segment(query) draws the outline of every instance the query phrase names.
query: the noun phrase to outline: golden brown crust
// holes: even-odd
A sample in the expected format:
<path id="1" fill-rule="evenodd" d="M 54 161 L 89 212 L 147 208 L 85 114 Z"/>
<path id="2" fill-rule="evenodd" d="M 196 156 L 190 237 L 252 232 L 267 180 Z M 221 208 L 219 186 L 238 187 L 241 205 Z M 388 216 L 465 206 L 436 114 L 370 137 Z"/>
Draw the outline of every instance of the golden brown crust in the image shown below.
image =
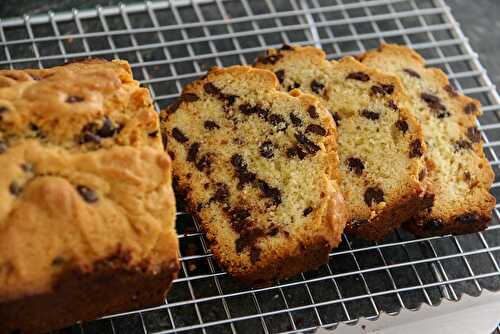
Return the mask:
<path id="1" fill-rule="evenodd" d="M 80 309 L 70 302 L 58 305 L 69 292 L 59 290 L 57 284 L 70 271 L 84 271 L 88 284 L 96 280 L 95 266 L 109 258 L 118 248 L 128 256 L 127 266 L 117 269 L 116 274 L 140 266 L 145 281 L 158 282 L 158 288 L 168 286 L 178 265 L 177 254 L 177 236 L 174 229 L 175 213 L 175 200 L 171 186 L 171 162 L 162 147 L 158 118 L 147 90 L 142 88 L 132 78 L 128 62 L 93 60 L 44 70 L 0 71 L 0 174 L 0 314 L 10 320 L 9 327 L 22 329 L 27 319 L 20 317 L 12 318 L 12 305 L 33 310 L 28 301 L 55 304 L 51 307 L 36 308 L 37 313 L 30 315 L 30 326 L 36 326 L 36 321 L 47 318 L 45 323 L 57 326 L 63 323 L 49 316 L 51 309 L 72 307 L 72 313 L 64 318 L 65 325 L 89 314 L 99 315 L 96 310 L 106 310 L 112 301 L 90 293 L 107 287 L 99 286 L 87 291 L 94 302 Z M 118 300 L 131 291 L 127 289 L 112 289 Z M 140 274 L 135 274 L 133 282 L 140 284 Z M 119 309 L 128 307 L 124 301 Z"/>
<path id="2" fill-rule="evenodd" d="M 378 50 L 370 51 L 359 57 L 363 63 L 388 71 L 400 77 L 410 98 L 410 106 L 423 126 L 425 139 L 430 145 L 430 149 L 424 154 L 428 165 L 428 179 L 435 193 L 435 199 L 433 208 L 403 224 L 406 229 L 419 236 L 469 233 L 484 229 L 491 219 L 491 212 L 495 205 L 495 198 L 488 192 L 494 178 L 494 174 L 483 153 L 480 133 L 476 126 L 476 119 L 481 113 L 479 101 L 463 95 L 454 90 L 444 72 L 436 68 L 426 68 L 424 59 L 416 52 L 403 46 L 382 44 Z"/>
<path id="3" fill-rule="evenodd" d="M 276 91 L 277 79 L 271 72 L 243 66 L 234 66 L 226 69 L 214 68 L 204 77 L 185 87 L 179 100 L 161 113 L 162 131 L 173 159 L 176 189 L 186 197 L 187 210 L 197 218 L 205 232 L 212 252 L 222 266 L 231 274 L 250 284 L 265 284 L 272 280 L 284 278 L 323 263 L 327 259 L 329 250 L 338 244 L 345 221 L 343 212 L 344 206 L 339 196 L 337 181 L 336 129 L 332 118 L 318 103 L 314 97 L 295 92 L 291 95 Z M 328 246 L 311 253 L 306 252 L 299 247 L 311 246 L 317 240 L 327 241 Z M 278 262 L 292 263 L 300 254 L 313 257 L 293 266 L 278 266 Z M 310 152 L 298 154 L 296 146 L 309 145 Z M 313 119 L 307 111 L 310 107 L 314 114 Z M 304 130 L 310 125 L 309 132 Z"/>
<path id="4" fill-rule="evenodd" d="M 350 56 L 338 61 L 327 61 L 323 51 L 313 47 L 284 46 L 281 50 L 269 49 L 266 55 L 258 59 L 256 67 L 272 70 L 280 78 L 282 91 L 297 88 L 305 92 L 315 94 L 338 121 L 341 186 L 349 211 L 346 232 L 368 239 L 377 240 L 399 226 L 410 215 L 404 210 L 410 206 L 413 212 L 427 208 L 430 202 L 424 199 L 426 191 L 430 194 L 426 181 L 418 176 L 426 169 L 423 158 L 419 156 L 425 149 L 422 131 L 415 119 L 406 107 L 408 100 L 398 79 L 375 69 L 365 66 Z M 418 143 L 418 154 L 412 154 L 413 143 Z M 367 205 L 375 196 L 378 201 L 377 205 Z M 371 194 L 367 188 L 376 189 Z M 383 196 L 383 200 L 377 199 Z"/>

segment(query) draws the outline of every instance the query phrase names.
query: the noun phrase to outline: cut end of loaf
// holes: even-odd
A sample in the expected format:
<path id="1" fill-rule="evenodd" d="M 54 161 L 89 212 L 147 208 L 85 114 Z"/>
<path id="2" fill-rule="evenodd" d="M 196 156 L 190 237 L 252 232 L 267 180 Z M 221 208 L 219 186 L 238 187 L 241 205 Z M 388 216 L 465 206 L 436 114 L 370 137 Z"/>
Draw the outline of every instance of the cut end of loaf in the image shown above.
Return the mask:
<path id="1" fill-rule="evenodd" d="M 422 156 L 426 149 L 421 128 L 407 108 L 408 99 L 399 81 L 396 77 L 364 65 L 352 57 L 347 57 L 337 61 L 327 61 L 324 52 L 313 47 L 286 46 L 280 49 L 268 50 L 267 55 L 257 60 L 256 67 L 273 71 L 280 80 L 280 90 L 293 92 L 298 89 L 316 96 L 331 113 L 338 127 L 339 137 L 338 141 L 339 149 L 341 188 L 348 206 L 348 220 L 347 231 L 358 236 L 371 239 L 379 239 L 408 219 L 415 210 L 420 210 L 428 206 L 423 194 L 430 191 L 425 184 L 426 165 Z M 411 206 L 413 211 L 408 212 L 404 209 Z"/>

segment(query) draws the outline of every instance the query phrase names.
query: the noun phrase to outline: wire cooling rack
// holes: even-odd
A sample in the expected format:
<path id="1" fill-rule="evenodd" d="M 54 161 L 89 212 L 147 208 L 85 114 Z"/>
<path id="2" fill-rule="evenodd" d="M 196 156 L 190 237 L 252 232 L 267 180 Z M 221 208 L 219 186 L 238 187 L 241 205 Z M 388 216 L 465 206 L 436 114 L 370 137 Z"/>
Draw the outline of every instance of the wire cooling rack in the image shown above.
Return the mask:
<path id="1" fill-rule="evenodd" d="M 500 97 L 443 0 L 331 0 L 267 0 L 251 1 L 199 0 L 188 1 L 178 0 L 167 2 L 151 2 L 44 15 L 0 20 L 0 68 L 49 67 L 82 57 L 124 58 L 131 63 L 136 78 L 149 87 L 158 108 L 164 107 L 178 95 L 183 85 L 201 75 L 210 67 L 249 64 L 268 47 L 278 47 L 283 43 L 312 44 L 322 47 L 331 59 L 354 54 L 376 47 L 382 41 L 409 45 L 425 56 L 429 64 L 444 69 L 457 89 L 482 101 L 484 114 L 480 121 L 487 156 L 497 175 L 492 191 L 499 199 Z M 497 204 L 492 225 L 485 231 L 477 234 L 416 239 L 404 231 L 397 231 L 378 244 L 345 237 L 341 246 L 330 254 L 330 264 L 267 288 L 246 290 L 217 266 L 193 218 L 181 211 L 177 216 L 181 259 L 181 271 L 164 304 L 151 308 L 108 317 L 66 329 L 67 333 L 264 333 L 312 331 L 316 327 L 334 328 L 340 322 L 354 323 L 361 317 L 376 319 L 381 312 L 396 314 L 402 308 L 416 310 L 422 302 L 437 306 L 443 298 L 458 300 L 463 293 L 479 295 L 483 289 L 500 291 L 500 236 L 499 213 Z"/>

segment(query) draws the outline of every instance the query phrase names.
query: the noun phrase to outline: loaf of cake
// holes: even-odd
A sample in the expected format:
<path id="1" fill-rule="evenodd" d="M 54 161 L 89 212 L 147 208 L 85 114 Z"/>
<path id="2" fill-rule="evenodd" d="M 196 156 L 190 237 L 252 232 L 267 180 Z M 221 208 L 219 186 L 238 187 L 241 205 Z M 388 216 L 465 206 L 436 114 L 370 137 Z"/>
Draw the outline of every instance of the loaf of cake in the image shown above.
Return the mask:
<path id="1" fill-rule="evenodd" d="M 348 219 L 346 231 L 352 235 L 371 240 L 381 239 L 417 212 L 429 207 L 432 202 L 432 194 L 425 183 L 426 168 L 423 157 L 425 149 L 421 128 L 413 116 L 406 108 L 407 98 L 397 78 L 366 66 L 349 56 L 339 61 L 327 61 L 323 51 L 313 47 L 304 47 L 284 45 L 281 49 L 269 49 L 266 55 L 258 58 L 256 67 L 271 70 L 275 73 L 283 91 L 297 89 L 315 95 L 332 114 L 337 124 L 339 135 L 338 143 L 339 149 L 341 189 L 345 199 L 348 211 Z"/>
<path id="2" fill-rule="evenodd" d="M 483 153 L 481 134 L 476 126 L 477 116 L 481 114 L 479 101 L 462 95 L 451 86 L 445 73 L 436 68 L 426 68 L 424 59 L 417 52 L 402 46 L 382 44 L 379 49 L 368 52 L 360 57 L 364 64 L 392 73 L 400 78 L 406 91 L 410 98 L 411 108 L 423 128 L 424 138 L 429 150 L 423 154 L 428 163 L 428 178 L 435 192 L 435 198 L 433 207 L 404 224 L 405 228 L 419 236 L 469 233 L 484 229 L 491 219 L 491 212 L 495 205 L 495 199 L 489 192 L 493 180 L 494 174 Z"/>
<path id="3" fill-rule="evenodd" d="M 148 91 L 133 80 L 130 67 L 126 61 L 90 60 L 42 70 L 0 70 L 0 333 L 42 332 L 67 325 L 79 320 L 88 320 L 107 314 L 164 302 L 164 295 L 178 271 L 178 240 L 174 229 L 175 201 L 171 184 L 171 161 L 162 148 L 158 114 L 154 110 Z"/>
<path id="4" fill-rule="evenodd" d="M 165 146 L 173 161 L 174 187 L 184 200 L 188 211 L 194 215 L 205 232 L 212 252 L 222 267 L 245 283 L 252 285 L 265 285 L 327 263 L 330 249 L 339 244 L 345 223 L 344 202 L 338 188 L 338 160 L 336 148 L 336 128 L 332 117 L 313 96 L 304 95 L 297 91 L 290 94 L 278 91 L 278 81 L 272 72 L 244 66 L 234 66 L 224 69 L 215 67 L 205 76 L 185 87 L 180 98 L 161 113 L 161 126 Z"/>

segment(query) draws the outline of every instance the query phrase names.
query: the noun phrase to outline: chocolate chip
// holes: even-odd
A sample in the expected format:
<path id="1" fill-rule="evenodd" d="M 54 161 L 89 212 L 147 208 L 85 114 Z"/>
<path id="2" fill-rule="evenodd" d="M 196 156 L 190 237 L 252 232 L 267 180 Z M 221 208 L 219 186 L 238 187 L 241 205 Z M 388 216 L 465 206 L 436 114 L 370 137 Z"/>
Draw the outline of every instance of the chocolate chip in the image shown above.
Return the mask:
<path id="1" fill-rule="evenodd" d="M 318 114 L 315 106 L 312 105 L 308 107 L 307 111 L 309 114 L 311 118 L 316 119 L 320 116 Z"/>
<path id="2" fill-rule="evenodd" d="M 182 99 L 181 98 L 177 98 L 174 102 L 167 107 L 167 113 L 170 114 L 174 113 L 179 107 L 181 105 L 182 101 Z"/>
<path id="3" fill-rule="evenodd" d="M 221 92 L 222 91 L 210 82 L 207 83 L 205 83 L 203 87 L 205 92 L 210 95 L 217 97 L 218 97 Z"/>
<path id="4" fill-rule="evenodd" d="M 42 138 L 46 137 L 45 133 L 34 123 L 30 122 L 28 126 L 31 131 L 35 133 L 33 134 L 38 138 Z"/>
<path id="5" fill-rule="evenodd" d="M 275 74 L 279 82 L 279 83 L 283 83 L 285 75 L 285 71 L 283 70 L 279 70 L 275 72 Z"/>
<path id="6" fill-rule="evenodd" d="M 262 180 L 257 180 L 257 184 L 261 191 L 264 197 L 271 198 L 274 205 L 280 205 L 282 201 L 281 196 L 281 192 L 278 188 L 272 187 L 266 182 Z"/>
<path id="7" fill-rule="evenodd" d="M 185 93 L 187 94 L 183 94 L 182 97 L 183 101 L 190 102 L 194 102 L 198 100 L 199 100 L 199 98 L 196 94 L 192 93 Z"/>
<path id="8" fill-rule="evenodd" d="M 100 143 L 101 141 L 101 137 L 93 133 L 89 132 L 85 132 L 80 136 L 79 143 L 82 144 L 92 142 L 96 143 Z"/>
<path id="9" fill-rule="evenodd" d="M 258 239 L 264 236 L 265 236 L 265 231 L 257 227 L 254 227 L 254 228 L 242 230 L 240 236 L 235 242 L 235 247 L 237 252 L 240 253 L 247 248 L 251 247 L 255 244 Z"/>
<path id="10" fill-rule="evenodd" d="M 20 165 L 20 166 L 23 171 L 23 172 L 28 173 L 32 173 L 34 169 L 33 170 L 33 165 L 30 163 L 24 163 Z"/>
<path id="11" fill-rule="evenodd" d="M 0 106 L 0 114 L 2 114 L 8 112 L 9 110 L 8 108 L 4 106 Z"/>
<path id="12" fill-rule="evenodd" d="M 211 202 L 213 201 L 222 203 L 226 202 L 229 196 L 229 189 L 227 185 L 219 182 L 220 183 L 216 183 L 216 190 L 214 194 L 210 199 L 210 203 Z"/>
<path id="13" fill-rule="evenodd" d="M 266 234 L 269 236 L 274 236 L 278 234 L 280 229 L 279 228 L 279 227 L 271 225 L 271 226 Z"/>
<path id="14" fill-rule="evenodd" d="M 156 131 L 150 132 L 149 131 L 148 136 L 152 138 L 156 138 L 159 132 L 157 129 Z"/>
<path id="15" fill-rule="evenodd" d="M 187 156 L 187 161 L 191 162 L 195 162 L 199 151 L 200 145 L 199 143 L 194 143 L 190 145 Z"/>
<path id="16" fill-rule="evenodd" d="M 250 260 L 252 264 L 254 264 L 258 261 L 260 260 L 260 249 L 256 247 L 252 247 L 250 251 Z"/>
<path id="17" fill-rule="evenodd" d="M 312 133 L 316 134 L 320 136 L 326 136 L 328 131 L 319 125 L 315 124 L 309 124 L 306 128 L 305 133 Z"/>
<path id="18" fill-rule="evenodd" d="M 255 112 L 256 112 L 259 117 L 265 120 L 267 120 L 269 112 L 269 110 L 265 109 L 258 105 L 254 107 Z"/>
<path id="19" fill-rule="evenodd" d="M 371 87 L 371 93 L 374 95 L 385 95 L 383 88 L 380 86 L 375 85 Z"/>
<path id="20" fill-rule="evenodd" d="M 234 231 L 238 233 L 247 228 L 249 224 L 250 212 L 246 209 L 241 207 L 237 207 L 229 211 L 229 213 L 231 217 L 231 226 Z"/>
<path id="21" fill-rule="evenodd" d="M 446 111 L 442 112 L 437 113 L 437 118 L 441 119 L 444 118 L 449 117 L 451 115 L 450 112 Z"/>
<path id="22" fill-rule="evenodd" d="M 421 98 L 428 106 L 431 110 L 438 113 L 438 118 L 443 118 L 449 116 L 449 112 L 446 112 L 446 107 L 441 103 L 441 99 L 437 96 L 431 94 L 425 93 L 421 93 Z M 442 111 L 441 113 L 439 112 Z"/>
<path id="23" fill-rule="evenodd" d="M 210 120 L 208 120 L 204 122 L 204 127 L 209 130 L 218 129 L 220 129 L 219 125 L 215 122 Z"/>
<path id="24" fill-rule="evenodd" d="M 175 127 L 175 128 L 172 129 L 172 135 L 176 141 L 181 142 L 179 143 L 184 143 L 188 141 L 189 139 L 184 135 L 182 131 Z"/>
<path id="25" fill-rule="evenodd" d="M 399 109 L 397 105 L 393 100 L 389 100 L 387 104 L 388 107 L 396 111 Z"/>
<path id="26" fill-rule="evenodd" d="M 272 158 L 274 156 L 274 152 L 273 152 L 275 147 L 271 141 L 265 141 L 267 142 L 263 142 L 260 146 L 260 155 L 265 158 L 268 159 Z"/>
<path id="27" fill-rule="evenodd" d="M 12 195 L 17 196 L 21 193 L 23 189 L 22 188 L 16 181 L 12 181 L 9 186 L 9 190 Z"/>
<path id="28" fill-rule="evenodd" d="M 172 151 L 167 151 L 168 154 L 172 160 L 175 160 L 175 153 Z"/>
<path id="29" fill-rule="evenodd" d="M 345 78 L 348 79 L 357 80 L 359 81 L 366 82 L 370 80 L 370 79 L 369 75 L 363 72 L 352 72 Z"/>
<path id="30" fill-rule="evenodd" d="M 294 82 L 293 85 L 289 85 L 287 88 L 288 91 L 290 91 L 294 89 L 302 87 L 301 86 L 301 84 L 296 82 Z"/>
<path id="31" fill-rule="evenodd" d="M 81 197 L 88 203 L 94 203 L 98 201 L 98 198 L 96 193 L 91 189 L 83 185 L 77 185 L 77 187 L 76 188 Z"/>
<path id="32" fill-rule="evenodd" d="M 101 128 L 98 129 L 96 133 L 99 137 L 104 138 L 112 137 L 117 131 L 117 127 L 114 126 L 111 120 L 107 117 L 105 117 L 105 118 L 101 127 Z"/>
<path id="33" fill-rule="evenodd" d="M 408 124 L 405 119 L 401 119 L 397 121 L 396 121 L 395 125 L 397 129 L 399 129 L 403 134 L 407 132 L 408 128 Z"/>
<path id="34" fill-rule="evenodd" d="M 456 223 L 466 225 L 470 225 L 478 223 L 479 221 L 480 220 L 478 215 L 474 213 L 466 213 L 456 217 L 455 220 Z"/>
<path id="35" fill-rule="evenodd" d="M 464 172 L 463 176 L 465 181 L 470 181 L 471 179 L 471 175 L 469 171 L 465 171 L 467 172 Z"/>
<path id="36" fill-rule="evenodd" d="M 247 247 L 246 242 L 246 240 L 241 237 L 235 241 L 235 248 L 237 253 L 241 253 Z"/>
<path id="37" fill-rule="evenodd" d="M 238 154 L 234 154 L 231 158 L 231 163 L 235 168 L 236 175 L 239 180 L 238 188 L 242 188 L 245 184 L 253 182 L 256 178 L 256 174 L 252 172 L 248 172 L 247 165 L 242 156 Z"/>
<path id="38" fill-rule="evenodd" d="M 472 143 L 464 139 L 462 139 L 455 141 L 453 144 L 455 152 L 459 151 L 460 150 L 468 150 L 472 149 Z"/>
<path id="39" fill-rule="evenodd" d="M 427 172 L 426 168 L 424 168 L 419 172 L 418 176 L 418 180 L 420 181 L 424 180 L 425 176 L 426 178 Z"/>
<path id="40" fill-rule="evenodd" d="M 242 103 L 239 107 L 239 109 L 242 113 L 246 115 L 250 115 L 254 113 L 255 113 L 255 109 L 252 107 L 247 103 L 243 104 Z"/>
<path id="41" fill-rule="evenodd" d="M 282 51 L 288 51 L 293 50 L 295 49 L 291 46 L 287 44 L 283 44 L 283 46 L 279 49 Z"/>
<path id="42" fill-rule="evenodd" d="M 298 156 L 300 160 L 303 160 L 307 154 L 303 151 L 301 147 L 297 146 L 290 148 L 287 149 L 287 156 L 290 158 L 294 158 L 292 157 Z"/>
<path id="43" fill-rule="evenodd" d="M 410 145 L 409 157 L 412 158 L 421 157 L 423 154 L 423 148 L 420 140 L 418 139 L 413 140 Z"/>
<path id="44" fill-rule="evenodd" d="M 295 115 L 296 114 L 290 113 L 290 119 L 293 125 L 297 127 L 301 126 L 303 124 L 302 120 Z"/>
<path id="45" fill-rule="evenodd" d="M 458 95 L 458 94 L 455 88 L 449 84 L 443 87 L 443 89 L 447 92 L 450 97 L 457 97 Z"/>
<path id="46" fill-rule="evenodd" d="M 477 107 L 475 103 L 472 102 L 465 105 L 464 109 L 463 109 L 466 114 L 472 114 L 477 111 Z"/>
<path id="47" fill-rule="evenodd" d="M 346 163 L 349 168 L 349 170 L 354 172 L 356 175 L 361 176 L 363 172 L 364 168 L 364 165 L 361 159 L 352 157 L 346 160 Z"/>
<path id="48" fill-rule="evenodd" d="M 221 99 L 225 100 L 226 105 L 230 105 L 229 106 L 233 105 L 235 101 L 238 96 L 234 95 L 229 95 L 223 94 L 221 93 L 219 97 Z"/>
<path id="49" fill-rule="evenodd" d="M 423 223 L 422 228 L 427 231 L 437 231 L 443 228 L 444 226 L 443 222 L 441 219 L 437 218 L 432 218 L 434 219 L 427 220 L 427 221 Z"/>
<path id="50" fill-rule="evenodd" d="M 274 126 L 277 126 L 279 130 L 283 130 L 287 128 L 288 125 L 284 118 L 280 115 L 276 114 L 272 114 L 267 117 L 267 121 Z"/>
<path id="51" fill-rule="evenodd" d="M 65 262 L 65 261 L 64 257 L 60 256 L 56 256 L 55 259 L 54 257 L 51 263 L 52 266 L 62 266 Z"/>
<path id="52" fill-rule="evenodd" d="M 380 118 L 380 114 L 376 112 L 371 111 L 366 109 L 360 111 L 360 115 L 368 119 L 373 120 L 377 120 Z"/>
<path id="53" fill-rule="evenodd" d="M 321 91 L 324 89 L 325 85 L 315 80 L 313 80 L 310 85 L 312 91 L 317 94 L 321 94 Z"/>
<path id="54" fill-rule="evenodd" d="M 84 100 L 84 98 L 80 96 L 68 96 L 66 99 L 66 103 L 76 103 L 83 102 Z"/>
<path id="55" fill-rule="evenodd" d="M 7 150 L 7 145 L 4 141 L 0 140 L 0 154 L 2 154 L 6 152 Z"/>
<path id="56" fill-rule="evenodd" d="M 269 113 L 269 111 L 265 109 L 258 105 L 254 106 L 253 107 L 246 103 L 239 106 L 239 110 L 244 114 L 247 115 L 251 115 L 256 113 L 262 118 L 266 121 Z"/>
<path id="57" fill-rule="evenodd" d="M 378 187 L 368 187 L 365 192 L 364 195 L 364 200 L 367 205 L 370 206 L 375 203 L 376 204 L 384 201 L 384 194 L 383 190 Z"/>
<path id="58" fill-rule="evenodd" d="M 311 154 L 315 154 L 316 152 L 320 150 L 320 147 L 306 137 L 303 133 L 299 132 L 298 132 L 294 135 L 298 142 L 303 146 L 307 153 Z"/>
<path id="59" fill-rule="evenodd" d="M 210 169 L 211 164 L 212 162 L 209 155 L 207 154 L 206 154 L 202 156 L 195 165 L 197 169 L 201 172 L 202 172 L 206 169 Z"/>
<path id="60" fill-rule="evenodd" d="M 272 65 L 279 61 L 279 60 L 284 56 L 280 54 L 276 54 L 274 55 L 262 56 L 258 57 L 257 61 L 263 64 L 272 64 Z"/>
<path id="61" fill-rule="evenodd" d="M 421 78 L 420 74 L 415 71 L 414 70 L 409 68 L 406 68 L 402 70 L 409 75 L 409 76 L 420 79 Z"/>
<path id="62" fill-rule="evenodd" d="M 390 84 L 378 84 L 380 85 L 375 85 L 371 87 L 371 90 L 372 94 L 377 95 L 391 95 L 394 91 L 394 85 Z"/>
<path id="63" fill-rule="evenodd" d="M 467 130 L 467 137 L 474 143 L 479 143 L 481 140 L 481 134 L 477 127 L 469 127 Z"/>
<path id="64" fill-rule="evenodd" d="M 313 208 L 311 207 L 307 207 L 307 208 L 303 210 L 303 216 L 305 217 L 309 215 L 313 210 Z"/>
<path id="65" fill-rule="evenodd" d="M 233 166 L 240 170 L 245 170 L 247 169 L 247 165 L 242 156 L 238 154 L 234 154 L 231 158 L 231 162 Z"/>
<path id="66" fill-rule="evenodd" d="M 334 120 L 336 124 L 336 126 L 339 126 L 340 124 L 341 119 L 340 115 L 336 112 L 333 112 L 332 115 Z"/>

